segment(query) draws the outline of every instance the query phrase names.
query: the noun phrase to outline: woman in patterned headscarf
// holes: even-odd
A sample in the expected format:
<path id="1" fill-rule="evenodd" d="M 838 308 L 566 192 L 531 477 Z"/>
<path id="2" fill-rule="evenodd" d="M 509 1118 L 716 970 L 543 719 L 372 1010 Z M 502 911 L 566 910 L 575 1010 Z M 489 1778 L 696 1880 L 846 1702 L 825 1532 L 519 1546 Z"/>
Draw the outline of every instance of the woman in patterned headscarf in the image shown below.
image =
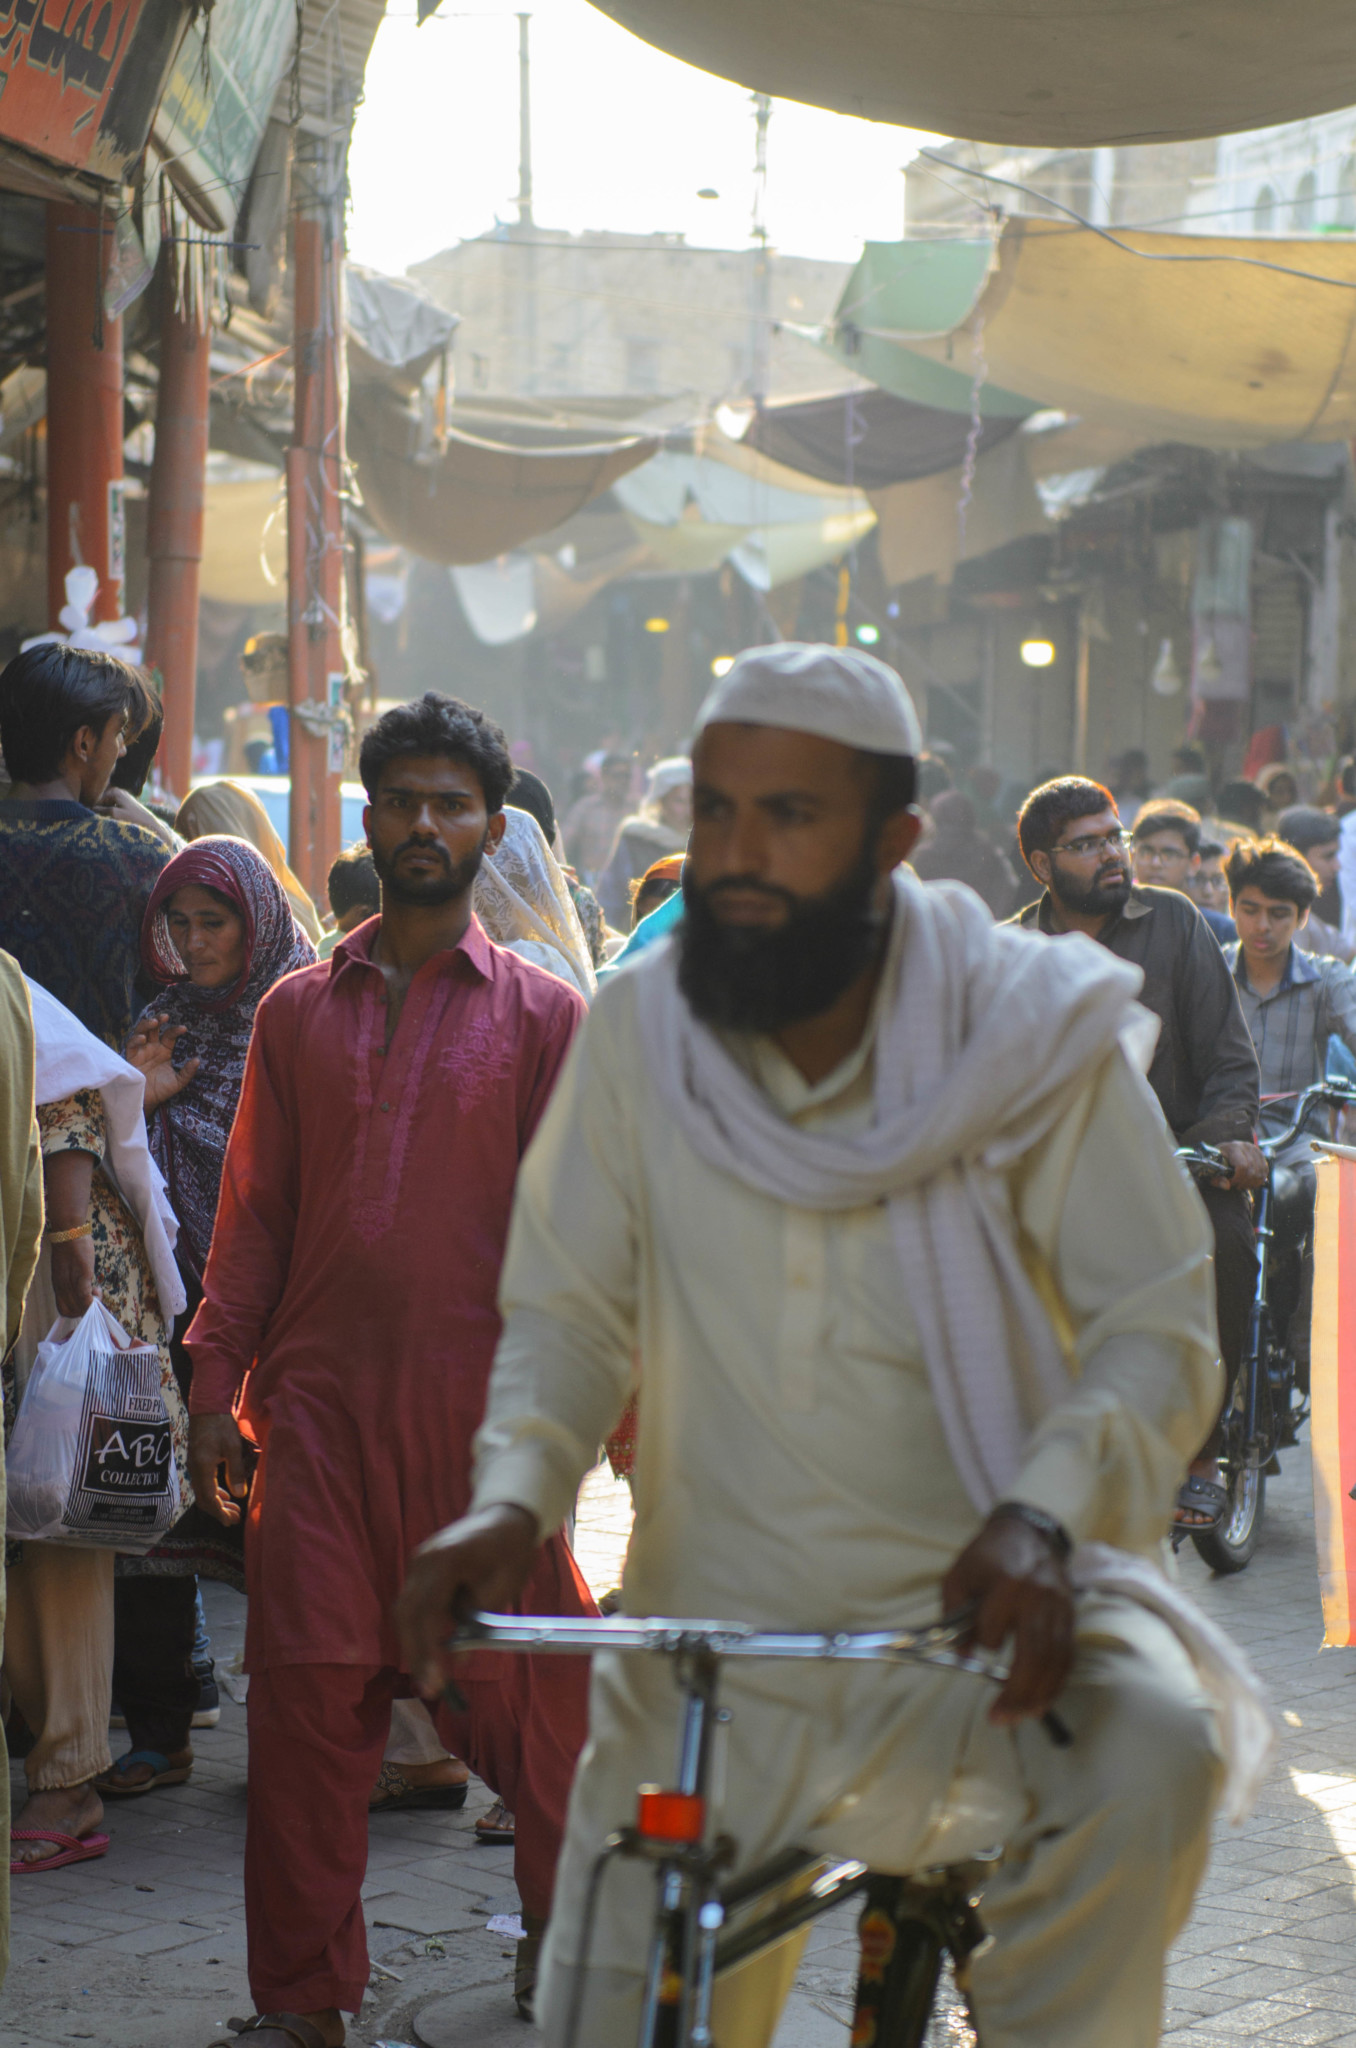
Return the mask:
<path id="1" fill-rule="evenodd" d="M 296 921 L 283 886 L 262 854 L 242 840 L 215 835 L 195 840 L 168 863 L 152 892 L 142 930 L 142 965 L 165 990 L 134 1026 L 125 1057 L 144 1074 L 149 1149 L 163 1173 L 180 1227 L 176 1253 L 189 1301 L 174 1330 L 170 1357 L 186 1401 L 192 1368 L 182 1340 L 197 1306 L 214 1224 L 224 1160 L 258 1004 L 283 974 L 315 962 L 315 949 Z M 198 1574 L 220 1578 L 243 1590 L 241 1525 L 228 1529 L 194 1505 L 147 1557 L 119 1558 L 115 1586 L 114 1693 L 132 1735 L 132 1750 L 98 1781 L 103 1796 L 130 1797 L 182 1780 L 192 1762 L 187 1738 L 199 1691 L 191 1670 Z"/>
<path id="2" fill-rule="evenodd" d="M 145 1073 L 150 1149 L 166 1180 L 181 1227 L 179 1250 L 187 1282 L 201 1282 L 215 1219 L 222 1168 L 258 1004 L 281 975 L 316 961 L 315 948 L 296 922 L 287 894 L 262 853 L 234 837 L 210 836 L 193 841 L 163 869 L 151 897 L 143 928 L 143 965 L 166 990 L 136 1023 L 126 1056 Z"/>

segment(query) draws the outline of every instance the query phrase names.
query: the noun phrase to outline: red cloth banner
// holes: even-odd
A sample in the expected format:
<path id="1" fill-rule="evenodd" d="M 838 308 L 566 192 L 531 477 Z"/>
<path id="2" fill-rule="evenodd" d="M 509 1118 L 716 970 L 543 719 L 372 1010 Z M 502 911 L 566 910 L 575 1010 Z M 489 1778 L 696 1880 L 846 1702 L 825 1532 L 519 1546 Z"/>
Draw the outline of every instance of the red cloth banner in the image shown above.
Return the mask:
<path id="1" fill-rule="evenodd" d="M 1312 1396 L 1312 1463 L 1318 1567 L 1327 1648 L 1356 1645 L 1356 1503 L 1349 1494 L 1356 1481 L 1356 1153 L 1333 1149 L 1318 1160 L 1311 1378 Z"/>

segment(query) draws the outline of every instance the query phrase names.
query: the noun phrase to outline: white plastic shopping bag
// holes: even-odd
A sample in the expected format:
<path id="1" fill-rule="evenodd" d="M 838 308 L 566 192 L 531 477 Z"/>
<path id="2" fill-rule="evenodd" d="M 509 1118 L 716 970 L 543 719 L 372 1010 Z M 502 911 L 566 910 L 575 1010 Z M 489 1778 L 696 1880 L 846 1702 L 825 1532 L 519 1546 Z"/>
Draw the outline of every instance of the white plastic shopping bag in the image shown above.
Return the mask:
<path id="1" fill-rule="evenodd" d="M 7 1537 L 133 1552 L 149 1551 L 168 1531 L 180 1513 L 180 1490 L 170 1422 L 162 1394 L 159 1353 L 154 1345 L 136 1345 L 97 1298 L 81 1319 L 60 1318 L 37 1350 L 7 1453 L 8 1504 Z"/>

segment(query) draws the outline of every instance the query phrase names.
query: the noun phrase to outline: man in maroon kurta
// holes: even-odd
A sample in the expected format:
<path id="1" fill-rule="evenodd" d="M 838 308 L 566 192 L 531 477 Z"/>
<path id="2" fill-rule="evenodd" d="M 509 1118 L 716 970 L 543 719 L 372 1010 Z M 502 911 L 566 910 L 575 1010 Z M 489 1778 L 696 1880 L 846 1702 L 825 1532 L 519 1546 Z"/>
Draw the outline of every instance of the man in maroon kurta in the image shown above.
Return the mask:
<path id="1" fill-rule="evenodd" d="M 414 1548 L 468 1507 L 470 1456 L 500 1327 L 495 1298 L 516 1173 L 584 1009 L 573 989 L 490 942 L 470 911 L 470 891 L 481 856 L 499 842 L 511 765 L 499 731 L 453 700 L 431 697 L 388 713 L 364 740 L 365 821 L 383 886 L 383 912 L 343 940 L 329 961 L 286 977 L 261 1004 L 226 1164 L 202 1307 L 192 1327 L 192 1462 L 199 1498 L 228 1520 L 244 1487 L 239 1422 L 261 1450 L 248 1505 L 249 1811 L 245 1875 L 251 1987 L 258 2011 L 292 2024 L 256 2026 L 260 2048 L 343 2042 L 342 2012 L 358 2010 L 369 1975 L 360 1894 L 367 1858 L 367 1798 L 380 1764 L 393 1696 L 408 1691 L 390 1612 Z M 516 1813 L 516 1876 L 528 1925 L 545 1919 L 572 1771 L 588 1723 L 585 1664 L 476 1653 L 461 1681 L 469 1711 L 443 1720 L 446 1738 Z M 593 1612 L 568 1546 L 558 1541 L 525 1594 L 525 1611 Z"/>

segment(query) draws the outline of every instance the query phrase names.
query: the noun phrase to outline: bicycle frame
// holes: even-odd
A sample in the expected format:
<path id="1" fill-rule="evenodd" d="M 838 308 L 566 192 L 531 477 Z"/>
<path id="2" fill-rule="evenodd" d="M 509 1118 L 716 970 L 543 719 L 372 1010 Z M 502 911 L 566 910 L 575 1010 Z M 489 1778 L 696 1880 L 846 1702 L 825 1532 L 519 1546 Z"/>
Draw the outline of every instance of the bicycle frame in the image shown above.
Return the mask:
<path id="1" fill-rule="evenodd" d="M 602 1879 L 614 1857 L 648 1862 L 656 1874 L 656 1911 L 646 1963 L 638 2048 L 713 2048 L 711 2009 L 716 1976 L 774 1945 L 851 1896 L 882 1887 L 868 1912 L 892 1914 L 894 1927 L 916 1923 L 925 1936 L 923 1953 L 901 1955 L 902 1970 L 871 1977 L 871 1997 L 889 1998 L 899 2023 L 895 2039 L 921 2043 L 943 1953 L 949 1949 L 960 1965 L 985 1938 L 962 1874 L 947 1872 L 920 1886 L 901 1879 L 875 1879 L 863 1863 L 791 1850 L 733 1882 L 722 1882 L 738 1851 L 730 1837 L 710 1834 L 708 1819 L 715 1739 L 727 1715 L 718 1701 L 720 1663 L 728 1658 L 915 1663 L 964 1672 L 998 1684 L 1007 1676 L 999 1663 L 960 1648 L 973 1620 L 968 1611 L 926 1628 L 829 1634 L 770 1631 L 725 1621 L 477 1615 L 464 1621 L 449 1647 L 490 1646 L 539 1654 L 583 1654 L 598 1650 L 646 1652 L 671 1658 L 683 1697 L 674 1787 L 640 1786 L 635 1824 L 607 1837 L 587 1883 L 566 2048 L 578 2048 L 586 1970 Z M 1050 1714 L 1046 1730 L 1059 1747 L 1071 1740 L 1063 1724 Z M 788 1884 L 806 1879 L 798 1895 L 784 1896 Z"/>

